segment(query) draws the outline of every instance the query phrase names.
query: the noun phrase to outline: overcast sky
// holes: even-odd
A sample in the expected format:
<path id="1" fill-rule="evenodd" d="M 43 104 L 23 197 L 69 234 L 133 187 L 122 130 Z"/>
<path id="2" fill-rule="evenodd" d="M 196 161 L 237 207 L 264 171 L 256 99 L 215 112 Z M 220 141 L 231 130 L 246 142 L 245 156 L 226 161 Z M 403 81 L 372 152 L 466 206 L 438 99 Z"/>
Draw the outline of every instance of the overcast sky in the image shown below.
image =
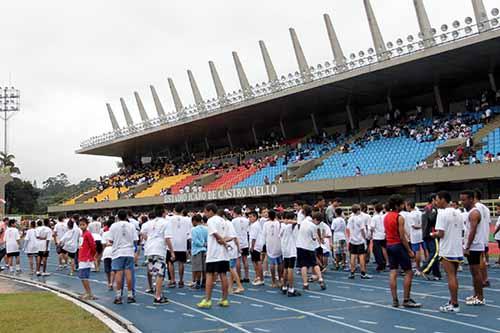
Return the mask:
<path id="1" fill-rule="evenodd" d="M 310 66 L 332 59 L 322 14 L 329 13 L 346 55 L 372 47 L 370 35 L 362 0 L 272 0 L 235 1 L 177 0 L 91 0 L 83 1 L 43 0 L 0 1 L 2 41 L 0 45 L 0 85 L 9 84 L 9 78 L 22 93 L 22 111 L 11 119 L 9 133 L 9 151 L 15 155 L 24 179 L 41 181 L 60 172 L 65 172 L 73 183 L 87 177 L 93 178 L 116 171 L 116 158 L 79 155 L 74 153 L 81 141 L 112 129 L 104 103 L 111 103 L 120 125 L 125 123 L 119 102 L 120 96 L 125 98 L 135 121 L 140 120 L 133 96 L 135 89 L 140 93 L 150 118 L 156 114 L 149 91 L 149 84 L 155 85 L 166 110 L 174 110 L 168 87 L 167 78 L 172 76 L 185 106 L 194 103 L 185 69 L 192 69 L 204 99 L 215 97 L 208 65 L 209 59 L 214 61 L 227 91 L 238 90 L 238 80 L 230 52 L 237 50 L 251 83 L 263 82 L 266 76 L 257 40 L 265 41 L 279 75 L 295 72 L 297 67 L 288 31 L 288 27 L 295 27 Z M 386 42 L 417 34 L 418 28 L 412 0 L 371 0 Z M 444 22 L 451 26 L 452 20 L 473 16 L 471 0 L 425 0 L 432 26 L 438 29 Z M 499 7 L 499 0 L 483 0 L 489 13 L 494 6 Z M 3 126 L 0 135 L 3 141 Z"/>

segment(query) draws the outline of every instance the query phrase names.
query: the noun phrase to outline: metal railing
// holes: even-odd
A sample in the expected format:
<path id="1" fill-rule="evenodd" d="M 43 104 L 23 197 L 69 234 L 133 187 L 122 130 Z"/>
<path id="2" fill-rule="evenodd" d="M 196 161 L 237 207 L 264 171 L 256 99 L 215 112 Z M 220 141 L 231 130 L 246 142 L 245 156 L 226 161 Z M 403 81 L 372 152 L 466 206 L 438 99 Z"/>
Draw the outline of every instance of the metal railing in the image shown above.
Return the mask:
<path id="1" fill-rule="evenodd" d="M 452 43 L 478 35 L 485 32 L 499 29 L 498 9 L 492 9 L 493 19 L 477 24 L 472 24 L 472 18 L 468 17 L 465 20 L 466 27 L 461 27 L 460 21 L 453 21 L 452 26 L 453 30 L 449 30 L 446 24 L 442 25 L 439 32 L 435 29 L 431 30 L 432 38 L 424 40 L 421 32 L 417 38 L 411 35 L 405 38 L 407 43 L 401 38 L 397 39 L 395 43 L 389 41 L 386 46 L 386 51 L 377 55 L 372 47 L 366 51 L 361 51 L 357 54 L 352 53 L 343 65 L 337 65 L 334 61 L 310 67 L 306 72 L 300 72 L 290 73 L 282 76 L 276 81 L 258 83 L 247 91 L 238 90 L 228 93 L 220 99 L 215 98 L 209 99 L 201 104 L 184 107 L 182 111 L 178 113 L 172 112 L 163 117 L 156 118 L 121 129 L 89 138 L 81 143 L 80 147 L 84 149 L 111 142 L 116 139 L 128 137 L 167 124 L 173 126 L 181 122 L 192 121 L 212 113 L 250 101 L 318 81 L 325 80 L 340 74 L 344 74 L 365 67 L 386 62 L 390 60 L 411 55 L 426 50 Z"/>

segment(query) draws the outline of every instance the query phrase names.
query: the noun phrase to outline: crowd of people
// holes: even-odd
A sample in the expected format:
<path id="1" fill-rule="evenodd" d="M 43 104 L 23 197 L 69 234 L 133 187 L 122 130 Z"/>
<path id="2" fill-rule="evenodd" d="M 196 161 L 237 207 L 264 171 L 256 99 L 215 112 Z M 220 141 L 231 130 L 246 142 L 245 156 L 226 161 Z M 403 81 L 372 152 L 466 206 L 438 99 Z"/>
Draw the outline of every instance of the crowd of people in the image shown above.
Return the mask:
<path id="1" fill-rule="evenodd" d="M 50 255 L 58 255 L 58 271 L 68 269 L 71 276 L 77 272 L 85 291 L 81 298 L 95 300 L 89 280 L 92 271 L 105 270 L 109 290 L 115 292 L 114 304 L 135 302 L 135 268 L 143 262 L 147 267 L 148 293 L 154 294 L 154 305 L 168 303 L 162 287 L 205 289 L 205 296 L 196 306 L 209 309 L 212 305 L 212 291 L 215 283 L 220 282 L 223 295 L 217 305 L 229 307 L 228 294 L 243 293 L 247 284 L 263 286 L 269 276 L 271 287 L 278 288 L 289 297 L 301 296 L 299 289 L 307 291 L 311 283 L 317 283 L 323 291 L 327 288 L 323 275 L 329 266 L 336 270 L 345 270 L 349 279 L 356 279 L 358 267 L 360 279 L 372 279 L 367 266 L 372 258 L 376 265 L 375 272 L 390 270 L 390 286 L 393 306 L 420 307 L 411 297 L 410 292 L 412 280 L 415 275 L 431 280 L 442 280 L 441 268 L 446 271 L 451 299 L 438 310 L 445 312 L 460 312 L 457 296 L 458 285 L 457 274 L 466 256 L 471 274 L 474 292 L 466 301 L 466 305 L 485 305 L 483 288 L 488 286 L 488 251 L 491 217 L 490 211 L 481 201 L 481 192 L 476 190 L 460 192 L 460 203 L 451 200 L 450 193 L 443 191 L 431 195 L 426 206 L 421 210 L 410 200 L 405 200 L 399 195 L 392 195 L 386 203 L 378 202 L 353 204 L 349 212 L 338 198 L 328 203 L 321 197 L 312 205 L 296 201 L 291 208 L 278 205 L 271 208 L 243 206 L 222 209 L 213 204 L 206 205 L 203 210 L 186 210 L 182 204 L 177 204 L 171 211 L 161 207 L 135 218 L 133 212 L 122 210 L 107 216 L 62 216 L 55 220 L 48 219 L 18 222 L 7 218 L 0 224 L 0 263 L 5 256 L 6 269 L 12 273 L 19 272 L 21 252 L 26 254 L 29 264 L 30 273 L 39 276 L 49 276 L 47 260 Z M 397 295 L 397 276 L 404 274 L 404 297 L 401 303 Z M 188 283 L 184 278 L 185 266 L 190 261 L 193 277 Z M 500 246 L 500 218 L 496 223 L 494 236 Z M 500 216 L 500 203 L 496 203 L 496 213 Z M 295 283 L 296 268 L 301 280 Z M 250 263 L 255 273 L 250 280 Z M 52 254 L 51 242 L 55 245 L 56 254 Z"/>

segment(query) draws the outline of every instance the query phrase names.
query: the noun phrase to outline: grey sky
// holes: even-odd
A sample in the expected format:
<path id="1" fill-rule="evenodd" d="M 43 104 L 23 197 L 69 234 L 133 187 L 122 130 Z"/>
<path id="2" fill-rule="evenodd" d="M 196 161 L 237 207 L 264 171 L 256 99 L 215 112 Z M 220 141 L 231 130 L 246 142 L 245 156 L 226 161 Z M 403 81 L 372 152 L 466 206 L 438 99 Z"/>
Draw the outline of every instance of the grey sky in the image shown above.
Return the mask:
<path id="1" fill-rule="evenodd" d="M 109 0 L 66 1 L 60 0 L 17 0 L 0 2 L 2 40 L 0 68 L 0 85 L 8 83 L 10 72 L 13 85 L 22 90 L 22 111 L 12 119 L 9 134 L 9 151 L 15 154 L 24 179 L 40 181 L 64 171 L 74 183 L 86 177 L 93 178 L 116 171 L 115 158 L 78 155 L 73 152 L 85 138 L 109 131 L 111 127 L 105 107 L 105 102 L 110 102 L 121 126 L 125 123 L 118 100 L 124 96 L 135 121 L 140 120 L 133 96 L 133 90 L 139 91 L 150 117 L 156 115 L 148 85 L 155 85 L 166 110 L 173 111 L 173 105 L 168 88 L 167 78 L 172 76 L 185 106 L 194 103 L 185 69 L 193 70 L 204 99 L 215 97 L 207 61 L 214 61 L 227 91 L 238 90 L 238 82 L 231 55 L 231 51 L 237 51 L 252 84 L 264 81 L 266 76 L 258 45 L 260 39 L 265 41 L 279 75 L 297 71 L 288 30 L 289 26 L 296 29 L 309 64 L 315 65 L 332 59 L 322 14 L 330 13 L 345 54 L 366 50 L 372 45 L 362 0 L 314 0 L 310 1 L 284 0 L 222 1 L 184 0 L 155 1 Z M 386 42 L 417 34 L 418 28 L 412 0 L 371 0 Z M 426 0 L 426 5 L 432 25 L 438 29 L 444 23 L 450 25 L 456 19 L 464 23 L 464 17 L 473 16 L 471 0 Z M 484 0 L 488 13 L 500 4 L 498 0 Z"/>

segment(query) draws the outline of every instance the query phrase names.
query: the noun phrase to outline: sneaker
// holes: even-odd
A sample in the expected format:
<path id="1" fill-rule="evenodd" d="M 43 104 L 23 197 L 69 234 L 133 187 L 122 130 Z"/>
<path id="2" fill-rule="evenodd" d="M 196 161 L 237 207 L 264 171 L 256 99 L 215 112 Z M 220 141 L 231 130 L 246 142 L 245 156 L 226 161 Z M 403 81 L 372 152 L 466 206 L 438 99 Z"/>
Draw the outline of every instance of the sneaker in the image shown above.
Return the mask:
<path id="1" fill-rule="evenodd" d="M 127 297 L 127 302 L 128 304 L 135 303 L 136 303 L 135 297 L 131 296 L 133 297 Z"/>
<path id="2" fill-rule="evenodd" d="M 258 280 L 251 283 L 253 284 L 251 285 L 256 286 L 261 286 L 265 284 L 264 281 Z"/>
<path id="3" fill-rule="evenodd" d="M 455 306 L 450 303 L 445 304 L 447 305 L 441 306 L 440 306 L 439 310 L 440 312 L 449 313 L 456 313 L 460 312 L 460 309 L 458 305 L 456 306 Z"/>
<path id="4" fill-rule="evenodd" d="M 243 293 L 245 289 L 243 288 L 237 288 L 233 290 L 234 295 L 235 294 L 239 294 Z"/>
<path id="5" fill-rule="evenodd" d="M 219 306 L 222 307 L 229 307 L 230 303 L 229 303 L 228 299 L 223 299 L 225 300 L 220 300 L 218 303 Z"/>
<path id="6" fill-rule="evenodd" d="M 120 305 L 118 304 L 123 304 L 122 299 L 120 298 L 115 298 L 113 302 L 115 304 Z"/>
<path id="7" fill-rule="evenodd" d="M 484 297 L 483 300 L 479 300 L 477 297 L 473 297 L 475 298 L 466 301 L 466 305 L 474 306 L 478 306 L 485 305 L 485 301 Z"/>
<path id="8" fill-rule="evenodd" d="M 292 291 L 294 292 L 287 291 L 287 293 L 286 293 L 288 297 L 294 297 L 301 296 L 301 293 L 296 290 Z"/>
<path id="9" fill-rule="evenodd" d="M 201 308 L 208 309 L 212 307 L 212 302 L 210 301 L 208 301 L 204 299 L 196 305 L 198 306 L 196 307 Z"/>
<path id="10" fill-rule="evenodd" d="M 154 294 L 154 290 L 150 288 L 146 290 L 145 289 L 145 293 L 150 294 Z"/>
<path id="11" fill-rule="evenodd" d="M 181 280 L 178 284 L 178 288 L 184 288 L 184 282 L 182 281 Z"/>
<path id="12" fill-rule="evenodd" d="M 403 303 L 403 307 L 408 308 L 420 308 L 422 305 L 420 303 L 416 303 L 414 300 L 410 299 L 409 300 L 405 300 Z"/>
<path id="13" fill-rule="evenodd" d="M 477 297 L 474 295 L 473 295 L 466 297 L 466 299 L 464 300 L 468 301 L 472 300 Z"/>
<path id="14" fill-rule="evenodd" d="M 271 273 L 268 271 L 266 271 L 263 273 L 264 277 L 271 277 Z"/>
<path id="15" fill-rule="evenodd" d="M 351 273 L 348 278 L 349 279 L 355 279 L 355 274 L 353 273 Z"/>
<path id="16" fill-rule="evenodd" d="M 457 270 L 458 272 L 462 272 L 463 270 L 463 269 L 462 265 L 459 265 Z"/>
<path id="17" fill-rule="evenodd" d="M 439 281 L 443 278 L 439 277 L 433 276 L 431 280 L 434 281 Z"/>
<path id="18" fill-rule="evenodd" d="M 361 279 L 372 279 L 372 276 L 367 274 L 362 274 L 361 277 Z"/>
<path id="19" fill-rule="evenodd" d="M 167 287 L 170 288 L 176 288 L 176 282 L 172 282 L 168 283 Z"/>
<path id="20" fill-rule="evenodd" d="M 326 286 L 324 282 L 325 281 L 319 281 L 319 283 L 321 290 L 326 290 Z"/>
<path id="21" fill-rule="evenodd" d="M 41 274 L 38 270 L 36 273 L 36 276 L 41 276 Z"/>
<path id="22" fill-rule="evenodd" d="M 304 284 L 303 286 L 303 290 L 309 290 L 309 285 Z"/>
<path id="23" fill-rule="evenodd" d="M 393 299 L 392 306 L 397 308 L 398 306 L 399 308 L 399 300 L 397 299 Z"/>
<path id="24" fill-rule="evenodd" d="M 197 290 L 201 289 L 201 284 L 197 283 L 196 283 L 192 285 L 191 288 L 193 290 Z"/>
<path id="25" fill-rule="evenodd" d="M 287 294 L 288 288 L 285 286 L 284 285 L 281 289 L 281 291 L 285 296 Z"/>
<path id="26" fill-rule="evenodd" d="M 50 273 L 44 272 L 40 274 L 43 276 L 49 276 L 52 274 Z"/>
<path id="27" fill-rule="evenodd" d="M 164 297 L 159 298 L 161 299 L 157 299 L 155 298 L 153 302 L 154 305 L 158 305 L 165 304 L 169 303 L 168 299 Z"/>

